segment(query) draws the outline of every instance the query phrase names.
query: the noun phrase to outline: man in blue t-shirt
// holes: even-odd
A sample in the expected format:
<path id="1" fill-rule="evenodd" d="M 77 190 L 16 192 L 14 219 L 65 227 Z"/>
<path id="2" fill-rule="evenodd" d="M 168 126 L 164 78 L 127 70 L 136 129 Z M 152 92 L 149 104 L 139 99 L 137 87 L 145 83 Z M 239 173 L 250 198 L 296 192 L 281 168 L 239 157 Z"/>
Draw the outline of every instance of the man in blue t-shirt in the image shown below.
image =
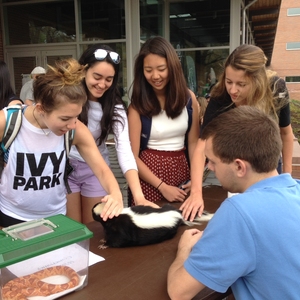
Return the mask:
<path id="1" fill-rule="evenodd" d="M 300 257 L 299 253 L 300 245 L 300 180 L 295 180 L 287 173 L 278 175 L 276 169 L 282 148 L 279 128 L 275 121 L 257 109 L 249 106 L 241 106 L 220 115 L 210 122 L 204 130 L 201 138 L 206 141 L 205 146 L 205 154 L 209 161 L 208 166 L 215 174 L 224 188 L 233 193 L 240 193 L 225 200 L 215 214 L 203 232 L 196 229 L 186 230 L 179 241 L 177 256 L 169 270 L 168 277 L 168 291 L 171 299 L 191 299 L 206 286 L 219 292 L 225 292 L 230 286 L 236 300 L 259 299 L 299 299 L 300 291 Z"/>

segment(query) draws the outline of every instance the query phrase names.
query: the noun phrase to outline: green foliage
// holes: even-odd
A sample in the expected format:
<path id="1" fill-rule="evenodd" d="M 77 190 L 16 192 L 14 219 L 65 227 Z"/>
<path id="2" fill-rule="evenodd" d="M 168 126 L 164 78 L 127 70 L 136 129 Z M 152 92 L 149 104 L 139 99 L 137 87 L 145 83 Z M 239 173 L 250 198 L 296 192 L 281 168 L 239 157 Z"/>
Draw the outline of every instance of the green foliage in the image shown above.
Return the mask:
<path id="1" fill-rule="evenodd" d="M 298 140 L 300 144 L 300 101 L 295 100 L 291 100 L 290 106 L 291 110 L 291 123 L 295 137 L 298 139 Z"/>

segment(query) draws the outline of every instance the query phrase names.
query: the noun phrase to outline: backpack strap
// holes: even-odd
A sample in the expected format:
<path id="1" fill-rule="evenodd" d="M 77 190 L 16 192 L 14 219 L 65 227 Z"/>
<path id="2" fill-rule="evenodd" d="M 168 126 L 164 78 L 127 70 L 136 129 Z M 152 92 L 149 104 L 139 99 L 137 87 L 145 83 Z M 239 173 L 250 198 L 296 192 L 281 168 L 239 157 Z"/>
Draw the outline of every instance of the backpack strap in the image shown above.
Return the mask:
<path id="1" fill-rule="evenodd" d="M 18 104 L 7 107 L 6 112 L 7 112 L 5 129 L 4 132 L 1 143 L 0 144 L 0 176 L 1 176 L 4 166 L 4 156 L 7 152 L 9 148 L 19 131 L 21 126 L 22 120 L 22 106 L 19 104 Z"/>
<path id="2" fill-rule="evenodd" d="M 141 130 L 140 147 L 140 151 L 142 151 L 146 149 L 149 140 L 151 128 L 152 123 L 152 119 L 151 117 L 143 116 L 145 115 L 140 115 L 141 123 L 142 127 Z"/>
<path id="3" fill-rule="evenodd" d="M 73 141 L 75 133 L 75 129 L 74 129 L 65 133 L 64 138 L 64 142 L 66 154 L 66 165 L 64 175 L 64 180 L 66 189 L 68 194 L 72 193 L 72 192 L 68 183 L 68 177 L 71 173 L 73 171 L 73 167 L 71 165 L 69 161 L 69 155 L 70 151 Z"/>
<path id="4" fill-rule="evenodd" d="M 192 116 L 193 112 L 192 103 L 192 99 L 193 98 L 189 97 L 188 102 L 186 106 L 188 115 L 188 124 L 187 133 L 188 133 L 191 127 L 192 123 Z"/>
<path id="5" fill-rule="evenodd" d="M 188 127 L 185 136 L 185 142 L 184 140 L 185 148 L 185 154 L 188 162 L 189 168 L 190 166 L 190 162 L 188 150 L 188 134 L 190 130 L 192 123 L 192 116 L 193 112 L 192 103 L 192 99 L 193 98 L 189 97 L 188 102 L 186 106 L 188 115 Z"/>
<path id="6" fill-rule="evenodd" d="M 8 149 L 18 133 L 20 129 L 22 121 L 22 106 L 18 104 L 7 107 L 7 113 L 5 130 L 2 138 L 1 145 L 1 154 L 7 152 Z"/>
<path id="7" fill-rule="evenodd" d="M 64 145 L 65 143 L 66 156 L 68 159 L 70 151 L 73 141 L 75 133 L 75 129 L 73 129 L 65 133 L 64 138 L 65 138 Z"/>

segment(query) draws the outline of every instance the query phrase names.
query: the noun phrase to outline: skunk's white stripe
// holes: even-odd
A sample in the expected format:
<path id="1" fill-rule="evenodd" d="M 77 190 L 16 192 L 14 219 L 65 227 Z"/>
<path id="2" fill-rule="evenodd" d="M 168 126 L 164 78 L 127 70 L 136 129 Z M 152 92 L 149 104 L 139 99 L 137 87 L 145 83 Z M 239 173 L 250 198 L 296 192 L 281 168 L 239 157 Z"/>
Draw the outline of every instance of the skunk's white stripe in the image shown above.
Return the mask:
<path id="1" fill-rule="evenodd" d="M 180 212 L 174 210 L 163 212 L 158 213 L 142 214 L 138 214 L 134 212 L 129 208 L 124 208 L 122 212 L 122 214 L 126 214 L 130 216 L 134 224 L 140 228 L 149 229 L 151 229 L 163 227 L 171 228 L 175 226 L 177 224 L 178 220 L 182 219 Z"/>

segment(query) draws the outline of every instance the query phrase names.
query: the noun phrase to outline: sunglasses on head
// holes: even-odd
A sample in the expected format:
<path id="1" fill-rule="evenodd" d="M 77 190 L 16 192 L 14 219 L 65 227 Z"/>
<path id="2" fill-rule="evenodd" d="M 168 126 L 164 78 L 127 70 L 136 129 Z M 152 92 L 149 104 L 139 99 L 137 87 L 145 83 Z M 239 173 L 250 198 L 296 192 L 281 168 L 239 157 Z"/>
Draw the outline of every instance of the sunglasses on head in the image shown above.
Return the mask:
<path id="1" fill-rule="evenodd" d="M 120 62 L 120 57 L 118 53 L 112 51 L 108 51 L 103 49 L 97 49 L 94 53 L 95 58 L 100 61 L 104 60 L 107 56 L 108 55 L 109 55 L 111 59 L 115 64 L 119 64 Z"/>

